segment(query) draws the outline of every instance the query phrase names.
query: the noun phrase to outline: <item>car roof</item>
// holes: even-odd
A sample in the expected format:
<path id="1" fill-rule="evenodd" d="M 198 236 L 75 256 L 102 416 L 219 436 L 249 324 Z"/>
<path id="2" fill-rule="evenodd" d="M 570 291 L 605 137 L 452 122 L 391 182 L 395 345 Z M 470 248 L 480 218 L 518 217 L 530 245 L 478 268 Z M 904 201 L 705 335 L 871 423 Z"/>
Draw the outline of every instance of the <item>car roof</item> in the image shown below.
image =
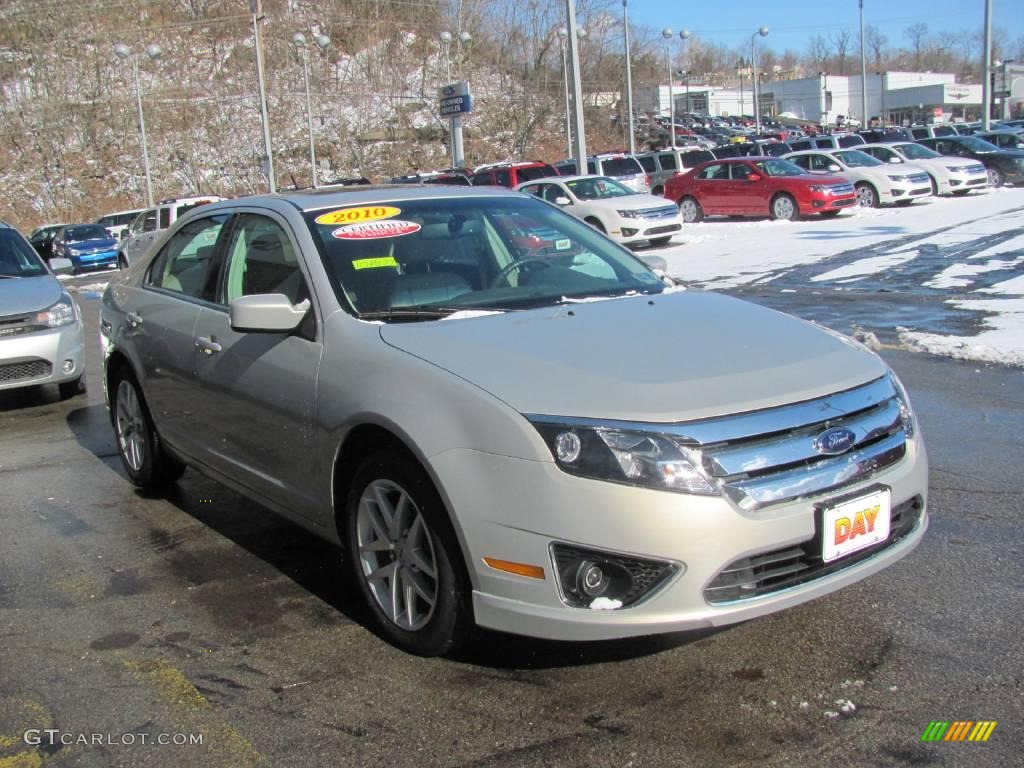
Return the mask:
<path id="1" fill-rule="evenodd" d="M 302 190 L 243 197 L 211 203 L 194 210 L 203 212 L 243 206 L 264 206 L 275 208 L 286 205 L 304 212 L 333 207 L 386 203 L 404 200 L 424 200 L 444 198 L 491 197 L 510 197 L 521 198 L 521 194 L 503 187 L 479 186 L 470 187 L 460 186 L 409 184 L 381 184 L 377 185 L 359 185 L 332 189 Z"/>

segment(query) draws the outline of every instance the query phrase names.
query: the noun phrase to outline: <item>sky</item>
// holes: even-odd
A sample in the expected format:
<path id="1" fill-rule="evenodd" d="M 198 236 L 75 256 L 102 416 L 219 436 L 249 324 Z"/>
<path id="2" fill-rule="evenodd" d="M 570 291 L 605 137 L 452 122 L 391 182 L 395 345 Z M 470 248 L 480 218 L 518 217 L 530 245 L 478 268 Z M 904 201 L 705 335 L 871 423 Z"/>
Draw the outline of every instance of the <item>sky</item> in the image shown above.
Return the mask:
<path id="1" fill-rule="evenodd" d="M 806 51 L 809 39 L 816 34 L 827 36 L 846 27 L 856 37 L 859 33 L 859 13 L 857 0 L 774 0 L 768 3 L 749 3 L 742 0 L 727 2 L 667 2 L 663 0 L 629 0 L 630 22 L 658 29 L 670 27 L 676 32 L 685 28 L 710 42 L 734 47 L 749 45 L 750 37 L 761 25 L 768 26 L 770 31 L 764 44 L 780 54 L 788 48 L 801 54 Z M 932 34 L 964 30 L 970 34 L 983 27 L 985 0 L 900 0 L 896 2 L 864 0 L 865 25 L 875 24 L 889 40 L 888 45 L 894 47 L 908 46 L 902 31 L 913 24 L 924 21 Z M 1024 0 L 993 0 L 993 28 L 1002 27 L 1013 41 L 1024 34 Z"/>

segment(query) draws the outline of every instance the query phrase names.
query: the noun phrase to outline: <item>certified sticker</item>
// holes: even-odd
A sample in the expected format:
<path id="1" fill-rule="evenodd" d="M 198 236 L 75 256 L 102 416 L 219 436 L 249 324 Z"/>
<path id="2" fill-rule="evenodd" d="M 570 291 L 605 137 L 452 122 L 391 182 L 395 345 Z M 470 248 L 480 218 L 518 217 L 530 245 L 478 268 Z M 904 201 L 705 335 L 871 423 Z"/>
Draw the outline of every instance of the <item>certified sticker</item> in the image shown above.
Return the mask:
<path id="1" fill-rule="evenodd" d="M 353 224 L 334 230 L 331 235 L 336 239 L 349 240 L 368 240 L 394 238 L 411 234 L 419 231 L 421 227 L 419 223 L 402 220 L 383 220 L 373 222 Z"/>
<path id="2" fill-rule="evenodd" d="M 334 210 L 319 216 L 315 219 L 315 223 L 327 225 L 342 225 L 373 221 L 390 218 L 400 214 L 402 209 L 391 206 L 364 206 Z"/>

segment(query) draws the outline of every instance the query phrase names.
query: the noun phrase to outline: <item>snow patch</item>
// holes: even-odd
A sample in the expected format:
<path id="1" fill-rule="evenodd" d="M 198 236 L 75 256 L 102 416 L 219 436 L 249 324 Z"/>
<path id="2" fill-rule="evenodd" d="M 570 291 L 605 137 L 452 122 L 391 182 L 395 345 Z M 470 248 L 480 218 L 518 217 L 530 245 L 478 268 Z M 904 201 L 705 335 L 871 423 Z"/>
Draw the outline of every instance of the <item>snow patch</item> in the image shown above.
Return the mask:
<path id="1" fill-rule="evenodd" d="M 591 602 L 589 606 L 591 610 L 612 610 L 620 608 L 623 604 L 620 600 L 603 597 L 597 597 Z"/>

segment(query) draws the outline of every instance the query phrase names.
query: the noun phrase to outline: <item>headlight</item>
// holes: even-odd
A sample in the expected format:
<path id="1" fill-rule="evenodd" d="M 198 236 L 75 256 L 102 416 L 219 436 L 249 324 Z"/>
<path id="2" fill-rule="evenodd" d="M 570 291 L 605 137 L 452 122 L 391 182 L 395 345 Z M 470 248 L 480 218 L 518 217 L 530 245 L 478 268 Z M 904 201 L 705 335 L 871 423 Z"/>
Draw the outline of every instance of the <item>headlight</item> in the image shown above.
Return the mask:
<path id="1" fill-rule="evenodd" d="M 961 173 L 966 172 L 967 168 L 960 166 L 946 166 L 946 170 L 950 172 L 957 173 Z"/>
<path id="2" fill-rule="evenodd" d="M 630 210 L 617 210 L 616 213 L 620 216 L 624 218 L 637 218 L 640 216 L 639 212 Z"/>
<path id="3" fill-rule="evenodd" d="M 67 293 L 63 293 L 59 301 L 47 309 L 42 311 L 37 314 L 35 319 L 37 323 L 44 324 L 52 328 L 59 327 L 71 324 L 75 321 L 76 317 L 75 306 L 72 299 Z"/>
<path id="4" fill-rule="evenodd" d="M 570 474 L 589 478 L 676 492 L 716 496 L 719 492 L 702 469 L 699 453 L 683 444 L 674 436 L 653 431 L 624 429 L 608 426 L 583 426 L 536 418 L 531 421 L 547 444 L 559 468 Z"/>
<path id="5" fill-rule="evenodd" d="M 896 392 L 901 414 L 902 424 L 905 433 L 908 439 L 913 438 L 916 431 L 916 423 L 911 406 L 909 398 L 905 389 L 895 373 L 890 371 L 889 376 L 891 382 Z"/>
<path id="6" fill-rule="evenodd" d="M 827 185 L 809 185 L 808 189 L 812 192 L 821 193 L 825 193 L 827 194 L 831 192 L 831 187 Z"/>
<path id="7" fill-rule="evenodd" d="M 903 182 L 907 180 L 907 177 L 902 175 L 888 175 L 888 177 L 891 181 L 898 182 Z"/>

